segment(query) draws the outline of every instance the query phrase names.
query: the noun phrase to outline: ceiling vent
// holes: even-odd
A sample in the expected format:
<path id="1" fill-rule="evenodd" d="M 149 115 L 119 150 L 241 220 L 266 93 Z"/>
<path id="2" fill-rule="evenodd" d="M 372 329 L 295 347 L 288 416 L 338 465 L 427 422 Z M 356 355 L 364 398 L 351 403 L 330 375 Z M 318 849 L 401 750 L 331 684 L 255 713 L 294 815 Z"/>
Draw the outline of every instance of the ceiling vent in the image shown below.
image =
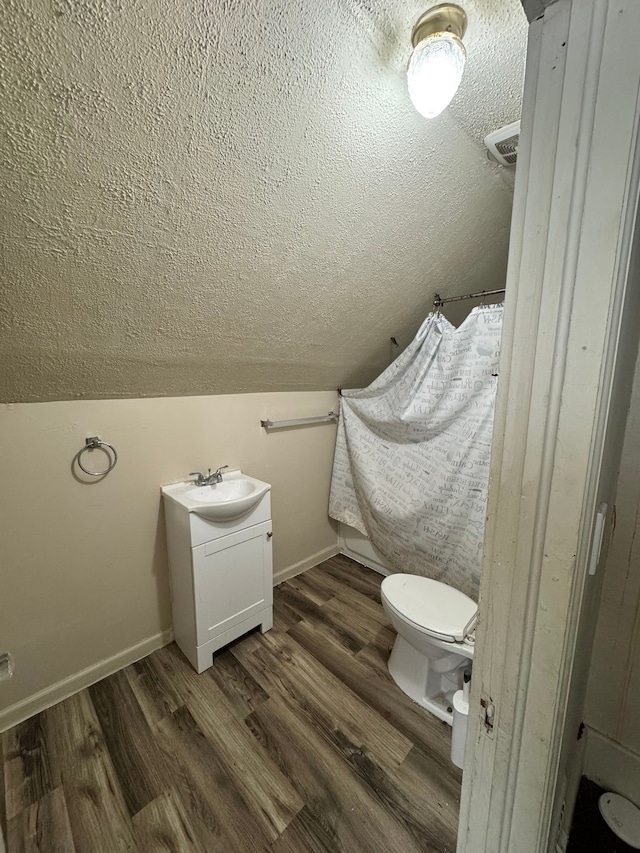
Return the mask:
<path id="1" fill-rule="evenodd" d="M 503 166 L 515 166 L 517 159 L 517 154 L 520 132 L 520 121 L 516 121 L 501 128 L 491 133 L 485 137 L 484 143 L 488 150 L 490 157 Z"/>

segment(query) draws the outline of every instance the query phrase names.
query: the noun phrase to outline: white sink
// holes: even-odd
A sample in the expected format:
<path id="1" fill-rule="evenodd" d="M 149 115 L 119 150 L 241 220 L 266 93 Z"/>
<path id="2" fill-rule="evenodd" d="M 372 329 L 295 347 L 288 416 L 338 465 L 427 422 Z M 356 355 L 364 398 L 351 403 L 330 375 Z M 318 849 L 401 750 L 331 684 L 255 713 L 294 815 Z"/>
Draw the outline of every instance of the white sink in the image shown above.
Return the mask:
<path id="1" fill-rule="evenodd" d="M 257 491 L 256 486 L 247 480 L 222 481 L 221 483 L 193 488 L 185 493 L 185 497 L 190 500 L 202 503 L 208 503 L 235 502 L 241 499 L 249 497 Z"/>
<path id="2" fill-rule="evenodd" d="M 270 484 L 255 479 L 244 474 L 240 470 L 223 475 L 222 482 L 212 485 L 196 487 L 192 481 L 163 487 L 162 494 L 185 509 L 207 519 L 215 521 L 226 521 L 238 518 L 251 510 L 270 488 Z"/>

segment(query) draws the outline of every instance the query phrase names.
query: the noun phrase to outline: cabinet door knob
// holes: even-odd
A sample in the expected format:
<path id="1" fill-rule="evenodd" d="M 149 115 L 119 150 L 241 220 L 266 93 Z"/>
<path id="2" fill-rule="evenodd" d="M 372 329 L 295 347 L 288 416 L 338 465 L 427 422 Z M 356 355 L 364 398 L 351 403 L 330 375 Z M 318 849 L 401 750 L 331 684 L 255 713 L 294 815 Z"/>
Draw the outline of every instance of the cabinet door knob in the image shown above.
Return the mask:
<path id="1" fill-rule="evenodd" d="M 267 534 L 267 538 L 270 539 L 272 538 L 273 534 L 273 532 L 272 531 L 268 531 Z"/>

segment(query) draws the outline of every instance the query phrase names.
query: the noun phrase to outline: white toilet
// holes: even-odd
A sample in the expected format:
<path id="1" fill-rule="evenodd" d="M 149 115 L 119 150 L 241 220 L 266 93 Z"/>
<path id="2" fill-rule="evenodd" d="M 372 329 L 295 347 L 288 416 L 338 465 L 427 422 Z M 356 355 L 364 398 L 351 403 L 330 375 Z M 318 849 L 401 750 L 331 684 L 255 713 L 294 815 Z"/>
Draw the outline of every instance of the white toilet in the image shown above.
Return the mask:
<path id="1" fill-rule="evenodd" d="M 463 593 L 443 583 L 424 577 L 400 573 L 387 576 L 381 584 L 381 596 L 384 609 L 398 635 L 394 644 L 388 664 L 390 674 L 401 689 L 413 700 L 450 725 L 453 721 L 452 704 L 454 693 L 461 688 L 464 670 L 469 669 L 474 653 L 474 632 L 477 616 L 477 604 Z"/>

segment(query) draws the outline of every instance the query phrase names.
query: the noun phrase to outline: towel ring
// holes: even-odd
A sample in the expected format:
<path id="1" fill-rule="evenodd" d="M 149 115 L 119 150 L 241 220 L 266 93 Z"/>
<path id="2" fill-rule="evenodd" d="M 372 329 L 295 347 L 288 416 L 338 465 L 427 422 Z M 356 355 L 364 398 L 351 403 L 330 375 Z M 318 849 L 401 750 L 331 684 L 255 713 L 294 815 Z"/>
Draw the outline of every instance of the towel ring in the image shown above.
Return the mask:
<path id="1" fill-rule="evenodd" d="M 116 465 L 118 458 L 117 453 L 113 445 L 103 441 L 97 436 L 93 436 L 85 439 L 85 447 L 78 452 L 76 459 L 78 465 L 83 472 L 89 476 L 100 477 L 104 476 L 110 472 Z M 88 470 L 82 465 L 81 456 L 85 451 L 97 448 L 108 448 L 107 454 L 110 450 L 113 456 L 108 467 L 104 471 L 98 472 Z"/>

